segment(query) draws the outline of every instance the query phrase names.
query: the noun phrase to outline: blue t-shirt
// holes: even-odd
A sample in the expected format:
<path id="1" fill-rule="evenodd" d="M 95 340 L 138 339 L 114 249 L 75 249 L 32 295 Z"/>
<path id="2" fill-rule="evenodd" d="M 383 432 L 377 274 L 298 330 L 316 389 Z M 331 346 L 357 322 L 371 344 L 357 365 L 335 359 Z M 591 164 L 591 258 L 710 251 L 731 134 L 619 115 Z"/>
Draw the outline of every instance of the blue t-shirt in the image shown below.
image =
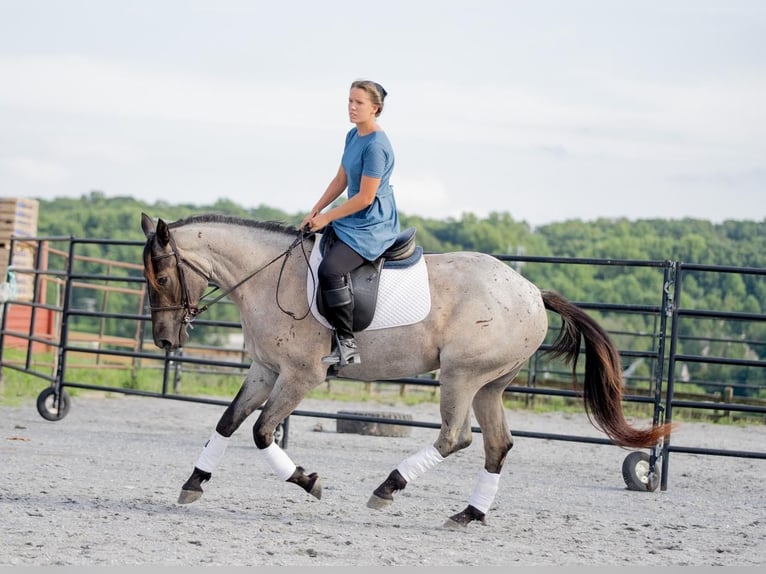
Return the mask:
<path id="1" fill-rule="evenodd" d="M 389 140 L 383 131 L 374 131 L 364 136 L 359 136 L 355 126 L 347 134 L 342 161 L 342 165 L 346 173 L 348 186 L 347 191 L 349 200 L 359 193 L 362 175 L 380 179 L 380 183 L 372 204 L 363 210 L 336 220 L 332 224 L 338 238 L 349 246 L 367 260 L 374 260 L 392 245 L 400 231 L 399 217 L 393 192 L 389 179 L 394 167 L 394 152 Z"/>

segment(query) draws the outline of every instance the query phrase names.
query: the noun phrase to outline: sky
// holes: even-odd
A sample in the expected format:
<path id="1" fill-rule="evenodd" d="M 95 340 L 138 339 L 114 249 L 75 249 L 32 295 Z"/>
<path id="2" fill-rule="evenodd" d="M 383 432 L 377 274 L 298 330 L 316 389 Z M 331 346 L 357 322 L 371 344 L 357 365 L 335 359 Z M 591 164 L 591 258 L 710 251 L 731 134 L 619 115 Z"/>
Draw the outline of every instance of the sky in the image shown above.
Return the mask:
<path id="1" fill-rule="evenodd" d="M 462 0 L 389 0 L 385 2 L 218 0 L 0 0 L 0 197 L 77 198 L 96 190 L 108 196 L 208 206 L 222 198 L 251 209 L 263 205 L 295 214 L 308 212 L 337 171 L 349 122 L 346 107 L 350 82 L 364 78 L 381 83 L 389 93 L 379 122 L 393 144 L 397 162 L 391 179 L 401 213 L 439 219 L 504 212 L 533 226 L 572 219 L 645 218 L 766 221 L 766 3 L 761 0 Z"/>

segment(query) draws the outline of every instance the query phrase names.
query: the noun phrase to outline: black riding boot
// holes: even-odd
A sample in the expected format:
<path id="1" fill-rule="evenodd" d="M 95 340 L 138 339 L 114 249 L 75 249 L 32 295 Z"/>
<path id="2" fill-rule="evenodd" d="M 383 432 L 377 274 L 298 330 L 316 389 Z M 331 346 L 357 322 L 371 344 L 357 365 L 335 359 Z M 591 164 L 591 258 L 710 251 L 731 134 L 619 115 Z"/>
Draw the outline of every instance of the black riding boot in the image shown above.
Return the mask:
<path id="1" fill-rule="evenodd" d="M 324 293 L 327 319 L 335 329 L 334 346 L 332 353 L 322 358 L 322 363 L 340 367 L 350 364 L 357 364 L 361 362 L 353 332 L 353 301 L 349 287 L 345 286 L 339 289 L 329 290 Z"/>

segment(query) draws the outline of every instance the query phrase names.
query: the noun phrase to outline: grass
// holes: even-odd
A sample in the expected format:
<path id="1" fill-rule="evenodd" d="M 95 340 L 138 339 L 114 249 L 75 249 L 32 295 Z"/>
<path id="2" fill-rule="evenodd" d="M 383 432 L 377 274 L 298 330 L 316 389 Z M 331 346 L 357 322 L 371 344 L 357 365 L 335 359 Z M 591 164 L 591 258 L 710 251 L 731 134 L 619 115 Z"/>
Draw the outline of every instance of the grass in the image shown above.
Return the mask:
<path id="1" fill-rule="evenodd" d="M 162 394 L 164 374 L 160 362 L 145 360 L 139 368 L 133 368 L 131 364 L 108 363 L 96 360 L 96 355 L 83 353 L 72 353 L 67 359 L 66 377 L 64 383 L 67 393 L 73 397 L 90 390 L 112 392 L 110 389 Z M 35 399 L 42 390 L 51 384 L 49 380 L 54 379 L 56 359 L 52 353 L 39 353 L 34 355 L 28 372 L 8 367 L 3 367 L 0 388 L 0 405 L 15 406 Z M 173 380 L 175 373 L 170 372 L 167 392 L 192 396 L 206 396 L 233 398 L 242 383 L 243 374 L 237 372 L 225 373 L 220 372 L 212 374 L 187 369 L 181 373 L 179 386 L 174 389 Z M 26 360 L 22 353 L 12 350 L 3 355 L 3 363 L 23 368 Z M 85 385 L 94 389 L 81 389 L 68 384 Z"/>
<path id="2" fill-rule="evenodd" d="M 163 372 L 160 361 L 143 360 L 140 368 L 131 368 L 131 363 L 115 364 L 98 363 L 96 357 L 104 356 L 84 353 L 71 353 L 67 359 L 65 387 L 70 396 L 74 397 L 89 390 L 69 386 L 68 382 L 83 385 L 107 392 L 136 391 L 159 394 L 163 393 Z M 346 380 L 330 379 L 309 393 L 308 398 L 404 407 L 425 402 L 439 403 L 439 388 L 425 378 L 422 385 L 391 383 L 368 383 Z M 0 405 L 17 406 L 34 400 L 55 375 L 55 356 L 51 353 L 37 353 L 32 358 L 30 370 L 39 376 L 5 366 L 0 381 Z M 185 363 L 177 388 L 173 384 L 174 372 L 168 372 L 167 393 L 195 397 L 211 397 L 231 400 L 240 388 L 245 372 L 238 369 L 212 371 L 192 370 L 199 367 Z M 541 395 L 531 395 L 515 392 L 506 394 L 504 400 L 505 408 L 543 413 L 553 412 L 580 413 L 585 412 L 581 398 Z M 753 413 L 729 413 L 711 410 L 675 408 L 674 420 L 704 420 L 727 424 L 764 424 L 764 416 Z M 623 406 L 626 416 L 631 418 L 652 419 L 654 403 L 624 402 Z M 4 363 L 24 366 L 26 358 L 22 351 L 6 350 L 3 356 Z M 699 387 L 680 384 L 675 386 L 678 393 L 702 393 Z"/>

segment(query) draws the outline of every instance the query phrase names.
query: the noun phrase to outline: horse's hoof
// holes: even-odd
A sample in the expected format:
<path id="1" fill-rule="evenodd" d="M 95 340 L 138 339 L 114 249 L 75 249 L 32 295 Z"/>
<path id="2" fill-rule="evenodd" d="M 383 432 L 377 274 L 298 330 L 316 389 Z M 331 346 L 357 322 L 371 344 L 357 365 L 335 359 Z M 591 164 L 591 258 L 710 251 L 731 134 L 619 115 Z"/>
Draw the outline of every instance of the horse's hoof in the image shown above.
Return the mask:
<path id="1" fill-rule="evenodd" d="M 394 499 L 388 499 L 382 498 L 373 494 L 370 498 L 367 503 L 367 507 L 369 508 L 378 510 L 386 508 L 392 505 Z"/>
<path id="2" fill-rule="evenodd" d="M 298 466 L 292 475 L 287 481 L 298 485 L 311 495 L 318 499 L 321 499 L 322 491 L 322 485 L 318 473 L 311 473 L 310 475 L 306 475 L 303 467 Z"/>
<path id="3" fill-rule="evenodd" d="M 373 493 L 367 503 L 367 508 L 378 509 L 382 509 L 391 505 L 394 499 L 393 494 L 404 489 L 406 486 L 407 482 L 399 472 L 398 470 L 394 470 L 389 475 L 385 481 L 373 491 Z"/>
<path id="4" fill-rule="evenodd" d="M 483 525 L 486 525 L 486 515 L 474 507 L 470 505 L 461 512 L 450 517 L 443 525 L 444 528 L 457 529 L 466 528 L 471 522 L 478 522 Z"/>
<path id="5" fill-rule="evenodd" d="M 317 499 L 321 499 L 322 493 L 322 486 L 320 478 L 319 479 L 318 474 L 314 483 L 308 491 L 310 495 L 314 496 Z"/>
<path id="6" fill-rule="evenodd" d="M 211 476 L 211 473 L 195 467 L 192 474 L 182 487 L 181 493 L 178 499 L 178 504 L 188 504 L 194 502 L 200 498 L 203 493 L 202 484 L 210 480 Z"/>
<path id="7" fill-rule="evenodd" d="M 179 496 L 178 501 L 179 504 L 189 504 L 194 502 L 201 498 L 203 492 L 195 490 L 182 490 Z"/>

